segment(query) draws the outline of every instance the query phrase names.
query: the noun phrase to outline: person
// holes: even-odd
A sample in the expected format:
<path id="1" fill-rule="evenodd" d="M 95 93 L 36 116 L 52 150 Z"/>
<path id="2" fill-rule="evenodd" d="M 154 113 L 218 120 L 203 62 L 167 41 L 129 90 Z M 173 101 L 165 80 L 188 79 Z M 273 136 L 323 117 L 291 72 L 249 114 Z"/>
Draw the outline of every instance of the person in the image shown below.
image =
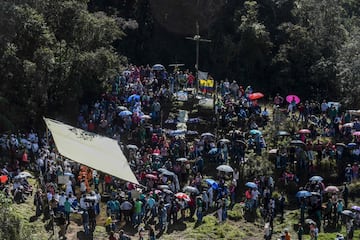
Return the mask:
<path id="1" fill-rule="evenodd" d="M 270 224 L 268 221 L 266 224 L 265 222 L 264 231 L 264 239 L 266 240 L 270 240 L 271 238 L 272 233 Z"/>
<path id="2" fill-rule="evenodd" d="M 117 237 L 116 239 L 114 231 L 111 231 L 109 236 L 109 240 L 117 240 Z"/>
<path id="3" fill-rule="evenodd" d="M 117 240 L 130 240 L 131 238 L 123 232 L 125 231 L 121 229 L 119 232 L 119 239 Z"/>
<path id="4" fill-rule="evenodd" d="M 90 231 L 89 233 L 89 215 L 87 210 L 84 210 L 82 216 L 82 221 L 85 234 L 85 235 L 89 235 Z"/>
<path id="5" fill-rule="evenodd" d="M 291 240 L 291 236 L 288 230 L 286 229 L 284 230 L 285 238 L 283 239 L 287 240 Z"/>
<path id="6" fill-rule="evenodd" d="M 301 223 L 299 223 L 297 232 L 298 238 L 298 240 L 302 240 L 304 238 L 302 238 L 304 231 L 303 227 Z"/>
<path id="7" fill-rule="evenodd" d="M 149 234 L 149 240 L 156 240 L 156 236 L 154 228 L 151 226 L 150 225 Z"/>
<path id="8" fill-rule="evenodd" d="M 344 188 L 342 192 L 342 194 L 344 201 L 344 207 L 347 208 L 348 206 L 348 204 L 349 190 L 347 184 L 348 183 L 344 183 Z"/>
<path id="9" fill-rule="evenodd" d="M 70 224 L 70 220 L 71 206 L 71 202 L 70 204 L 69 199 L 67 196 L 64 204 L 64 210 L 66 218 L 68 224 Z"/>
<path id="10" fill-rule="evenodd" d="M 62 211 L 58 220 L 58 224 L 60 228 L 59 234 L 59 238 L 62 239 L 66 239 L 66 221 L 65 216 L 63 212 Z"/>
<path id="11" fill-rule="evenodd" d="M 282 105 L 282 104 L 284 100 L 285 99 L 281 96 L 279 95 L 281 94 L 277 93 L 274 99 L 274 104 L 275 106 L 279 106 Z"/>
<path id="12" fill-rule="evenodd" d="M 338 233 L 337 234 L 335 240 L 345 240 L 345 239 L 342 234 Z"/>
<path id="13" fill-rule="evenodd" d="M 218 219 L 218 223 L 222 223 L 223 219 L 222 220 L 223 212 L 223 204 L 224 204 L 222 199 L 220 199 L 222 198 L 218 199 L 217 204 L 217 211 Z"/>
<path id="14" fill-rule="evenodd" d="M 196 212 L 197 218 L 197 223 L 200 224 L 202 223 L 203 213 L 203 201 L 201 196 L 198 196 L 196 201 L 197 213 Z"/>
<path id="15" fill-rule="evenodd" d="M 346 226 L 346 230 L 347 236 L 346 234 L 347 240 L 352 240 L 354 235 L 354 226 L 353 219 L 351 219 L 347 222 Z"/>

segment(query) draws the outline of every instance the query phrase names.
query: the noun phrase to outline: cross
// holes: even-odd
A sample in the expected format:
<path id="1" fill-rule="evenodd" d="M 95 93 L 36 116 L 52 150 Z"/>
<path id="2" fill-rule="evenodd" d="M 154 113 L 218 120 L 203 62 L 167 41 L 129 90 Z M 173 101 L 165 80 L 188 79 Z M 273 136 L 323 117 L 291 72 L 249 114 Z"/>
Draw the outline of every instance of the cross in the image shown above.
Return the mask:
<path id="1" fill-rule="evenodd" d="M 198 92 L 199 86 L 198 71 L 199 67 L 199 43 L 202 42 L 211 42 L 211 40 L 207 39 L 202 39 L 199 32 L 199 25 L 197 20 L 196 25 L 196 35 L 193 37 L 186 37 L 186 39 L 196 41 L 196 65 L 195 63 L 196 74 L 197 86 L 196 93 Z"/>

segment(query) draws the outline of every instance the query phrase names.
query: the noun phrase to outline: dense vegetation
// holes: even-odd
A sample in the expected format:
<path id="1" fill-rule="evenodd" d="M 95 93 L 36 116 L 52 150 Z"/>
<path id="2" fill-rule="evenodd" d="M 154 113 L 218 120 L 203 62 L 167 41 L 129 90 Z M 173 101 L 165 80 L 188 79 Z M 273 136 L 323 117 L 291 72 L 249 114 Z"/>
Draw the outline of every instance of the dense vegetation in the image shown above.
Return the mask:
<path id="1" fill-rule="evenodd" d="M 213 42 L 200 44 L 200 68 L 211 72 L 215 79 L 235 79 L 244 85 L 252 84 L 255 88 L 272 95 L 277 92 L 294 92 L 305 98 L 340 100 L 352 107 L 359 107 L 359 51 L 360 47 L 359 28 L 360 2 L 352 0 L 277 0 L 254 1 L 224 0 L 219 1 L 201 0 L 172 1 L 160 0 L 124 0 L 120 1 L 86 0 L 19 0 L 15 1 L 0 1 L 0 113 L 1 128 L 9 128 L 13 126 L 33 125 L 42 115 L 62 115 L 78 103 L 90 101 L 104 90 L 106 83 L 114 77 L 128 61 L 137 64 L 146 64 L 184 62 L 192 71 L 195 63 L 195 43 L 184 38 L 195 34 L 195 22 L 199 22 L 201 36 Z"/>

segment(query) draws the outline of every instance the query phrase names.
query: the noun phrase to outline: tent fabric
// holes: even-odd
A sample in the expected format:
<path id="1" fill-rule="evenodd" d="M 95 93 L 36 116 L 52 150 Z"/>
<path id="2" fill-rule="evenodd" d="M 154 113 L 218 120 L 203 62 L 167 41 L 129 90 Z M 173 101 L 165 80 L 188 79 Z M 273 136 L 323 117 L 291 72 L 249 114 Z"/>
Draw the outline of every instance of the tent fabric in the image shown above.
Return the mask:
<path id="1" fill-rule="evenodd" d="M 43 118 L 48 128 L 51 132 L 57 149 L 61 155 L 74 161 L 118 178 L 132 183 L 139 184 L 128 163 L 128 162 L 116 140 L 109 138 L 77 128 L 49 118 Z"/>

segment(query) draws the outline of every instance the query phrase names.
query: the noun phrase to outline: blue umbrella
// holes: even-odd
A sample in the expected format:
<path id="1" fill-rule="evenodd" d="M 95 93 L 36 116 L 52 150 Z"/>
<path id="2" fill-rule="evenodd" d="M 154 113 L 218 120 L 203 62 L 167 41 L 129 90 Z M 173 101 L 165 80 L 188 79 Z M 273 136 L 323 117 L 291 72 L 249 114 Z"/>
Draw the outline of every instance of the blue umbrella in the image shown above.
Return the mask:
<path id="1" fill-rule="evenodd" d="M 257 184 L 253 182 L 248 182 L 244 185 L 247 187 L 252 188 L 257 188 Z"/>
<path id="2" fill-rule="evenodd" d="M 154 65 L 153 65 L 152 69 L 158 71 L 164 70 L 166 68 L 161 64 L 156 64 Z"/>
<path id="3" fill-rule="evenodd" d="M 140 96 L 136 94 L 132 94 L 134 95 L 129 96 L 127 100 L 129 102 L 135 101 L 139 101 L 140 100 Z"/>
<path id="4" fill-rule="evenodd" d="M 131 116 L 132 114 L 132 112 L 128 110 L 124 110 L 126 111 L 121 111 L 119 114 L 120 117 Z"/>
<path id="5" fill-rule="evenodd" d="M 215 180 L 211 179 L 205 179 L 205 182 L 209 184 L 212 188 L 216 190 L 217 188 L 218 190 L 219 185 L 218 184 Z"/>
<path id="6" fill-rule="evenodd" d="M 296 196 L 297 198 L 306 197 L 310 197 L 312 195 L 311 192 L 303 190 L 298 192 L 297 192 Z"/>
<path id="7" fill-rule="evenodd" d="M 319 181 L 317 182 L 323 181 L 323 178 L 320 176 L 314 176 L 310 178 L 309 181 Z"/>
<path id="8" fill-rule="evenodd" d="M 348 143 L 347 146 L 350 147 L 356 147 L 358 145 L 356 143 L 350 142 L 352 143 Z"/>
<path id="9" fill-rule="evenodd" d="M 217 154 L 218 152 L 218 148 L 212 148 L 208 153 L 208 154 L 213 155 Z"/>
<path id="10" fill-rule="evenodd" d="M 250 130 L 250 134 L 253 135 L 261 135 L 262 134 L 261 131 L 255 129 L 251 129 L 253 130 Z"/>

